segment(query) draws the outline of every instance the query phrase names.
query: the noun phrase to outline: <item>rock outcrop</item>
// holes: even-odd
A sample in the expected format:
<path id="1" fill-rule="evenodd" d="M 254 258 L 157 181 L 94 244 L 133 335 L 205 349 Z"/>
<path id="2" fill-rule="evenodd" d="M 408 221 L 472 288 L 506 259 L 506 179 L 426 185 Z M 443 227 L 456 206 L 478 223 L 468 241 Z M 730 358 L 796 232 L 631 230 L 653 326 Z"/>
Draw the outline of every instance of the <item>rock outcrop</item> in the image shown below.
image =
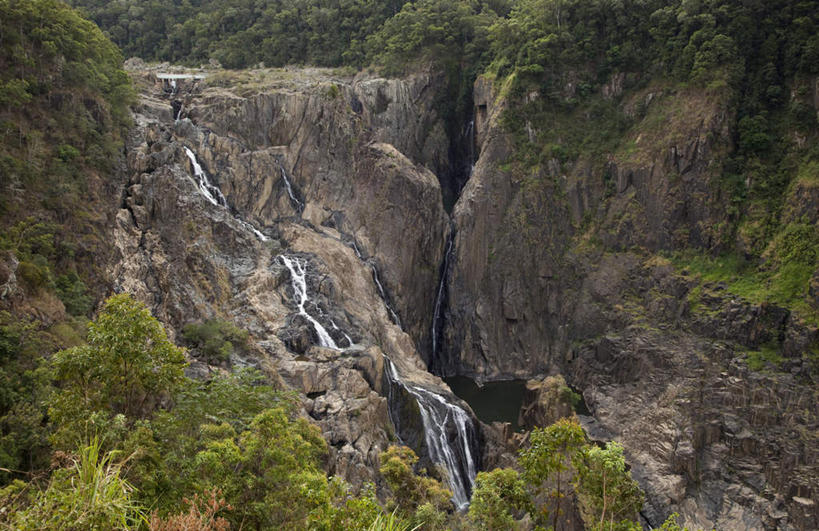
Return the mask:
<path id="1" fill-rule="evenodd" d="M 622 441 L 632 470 L 649 496 L 643 512 L 647 525 L 658 525 L 673 510 L 693 527 L 810 529 L 818 526 L 815 361 L 808 354 L 819 345 L 819 332 L 777 305 L 755 304 L 729 296 L 720 284 L 703 284 L 656 253 L 689 247 L 717 249 L 726 243 L 724 198 L 711 189 L 730 145 L 732 123 L 725 102 L 692 89 L 645 88 L 630 94 L 618 77 L 606 85 L 606 99 L 617 100 L 634 121 L 619 147 L 601 165 L 582 155 L 573 165 L 553 159 L 525 175 L 514 169 L 514 141 L 499 122 L 508 103 L 491 80 L 482 77 L 475 85 L 474 144 L 480 150 L 474 170 L 452 212 L 453 250 L 449 260 L 445 319 L 435 365 L 442 375 L 467 375 L 479 381 L 513 378 L 534 379 L 522 422 L 539 425 L 568 412 L 565 382 L 581 391 L 592 415 L 581 417 L 592 438 Z M 449 140 L 433 102 L 440 79 L 426 72 L 403 80 L 339 77 L 318 69 L 291 72 L 267 70 L 181 83 L 172 95 L 143 73 L 144 92 L 128 151 L 127 185 L 116 223 L 110 272 L 117 288 L 137 294 L 172 331 L 193 320 L 220 316 L 250 331 L 254 353 L 231 363 L 256 365 L 302 393 L 304 411 L 318 423 L 331 446 L 331 471 L 359 484 L 375 479 L 378 452 L 398 437 L 425 453 L 418 407 L 388 407 L 385 355 L 411 384 L 451 396 L 443 381 L 427 372 L 422 353 L 429 353 L 431 320 L 450 226 L 439 183 L 450 172 Z M 483 466 L 508 465 L 522 439 L 501 423 L 482 427 Z M 815 186 L 795 185 L 784 213 L 800 223 L 814 223 Z M 283 254 L 304 264 L 310 320 L 303 314 Z M 224 195 L 224 206 L 203 196 L 191 155 Z M 342 350 L 322 348 L 312 318 L 322 325 Z M 764 350 L 775 342 L 783 359 L 772 365 Z M 768 368 L 768 372 L 750 370 L 748 360 Z M 526 132 L 535 137 L 537 124 L 526 123 Z M 13 275 L 3 273 L 3 286 L 10 287 Z"/>

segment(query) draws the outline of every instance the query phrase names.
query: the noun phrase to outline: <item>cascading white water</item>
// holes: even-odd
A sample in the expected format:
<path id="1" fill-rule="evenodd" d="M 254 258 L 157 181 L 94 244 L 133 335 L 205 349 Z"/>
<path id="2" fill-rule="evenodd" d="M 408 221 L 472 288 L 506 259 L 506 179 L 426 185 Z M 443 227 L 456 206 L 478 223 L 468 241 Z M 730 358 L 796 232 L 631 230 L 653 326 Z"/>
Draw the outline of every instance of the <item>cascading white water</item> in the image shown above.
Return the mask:
<path id="1" fill-rule="evenodd" d="M 201 194 L 210 202 L 214 205 L 227 208 L 227 201 L 219 188 L 211 183 L 206 173 L 202 168 L 195 155 L 188 147 L 184 148 L 193 168 L 197 186 Z M 260 241 L 265 242 L 269 239 L 251 224 L 235 216 L 233 218 L 245 229 L 253 233 Z"/>
<path id="2" fill-rule="evenodd" d="M 239 223 L 246 229 L 252 232 L 259 240 L 264 242 L 268 241 L 268 238 L 251 224 L 239 218 L 236 218 Z"/>
<path id="3" fill-rule="evenodd" d="M 416 400 L 424 428 L 424 438 L 432 463 L 445 465 L 448 473 L 447 481 L 453 493 L 453 501 L 460 511 L 468 506 L 472 487 L 477 471 L 472 449 L 469 427 L 472 421 L 466 411 L 457 405 L 449 402 L 442 396 L 421 387 L 403 381 L 391 360 L 385 356 L 385 362 L 390 383 L 401 387 Z M 449 441 L 446 428 L 453 423 L 457 436 L 454 447 Z M 395 401 L 391 391 L 390 402 Z M 459 452 L 463 459 L 458 456 Z"/>
<path id="4" fill-rule="evenodd" d="M 298 212 L 302 212 L 304 205 L 295 195 L 291 184 L 284 167 L 281 167 L 281 175 L 286 187 L 287 192 L 292 203 L 295 205 Z"/>
<path id="5" fill-rule="evenodd" d="M 184 148 L 193 168 L 196 181 L 200 191 L 204 197 L 213 204 L 219 206 L 227 206 L 227 201 L 219 188 L 211 183 L 207 175 L 202 168 L 193 152 L 187 147 Z"/>
<path id="6" fill-rule="evenodd" d="M 475 162 L 475 140 L 474 119 L 468 122 L 464 136 L 468 146 L 467 151 L 468 165 L 469 163 L 467 179 L 469 178 L 474 170 Z"/>
<path id="7" fill-rule="evenodd" d="M 294 297 L 298 302 L 298 306 L 299 314 L 305 317 L 313 326 L 318 337 L 320 346 L 337 350 L 342 350 L 335 342 L 328 332 L 325 327 L 314 318 L 306 311 L 305 306 L 308 300 L 307 284 L 306 279 L 306 263 L 301 259 L 294 256 L 278 255 L 282 262 L 288 269 L 291 275 L 291 282 L 294 292 Z"/>
<path id="8" fill-rule="evenodd" d="M 396 312 L 389 302 L 384 289 L 380 281 L 377 269 L 374 264 L 370 264 L 370 266 L 375 284 L 379 293 L 392 320 L 397 326 L 403 330 L 400 319 Z"/>
<path id="9" fill-rule="evenodd" d="M 370 267 L 375 285 L 380 296 L 394 324 L 403 330 L 400 318 L 395 310 L 390 303 L 385 290 L 381 282 L 377 268 L 373 262 L 369 260 L 365 260 L 361 252 L 358 247 L 355 239 L 352 239 L 349 244 L 352 248 L 357 258 L 365 262 Z"/>
<path id="10" fill-rule="evenodd" d="M 362 254 L 359 249 L 355 240 L 352 240 L 351 244 L 354 251 L 356 255 L 359 259 L 363 260 L 363 258 Z"/>
<path id="11" fill-rule="evenodd" d="M 334 330 L 335 330 L 342 334 L 349 344 L 346 348 L 350 348 L 356 345 L 355 344 L 350 336 L 342 329 L 337 325 L 333 319 L 329 319 L 329 321 Z"/>

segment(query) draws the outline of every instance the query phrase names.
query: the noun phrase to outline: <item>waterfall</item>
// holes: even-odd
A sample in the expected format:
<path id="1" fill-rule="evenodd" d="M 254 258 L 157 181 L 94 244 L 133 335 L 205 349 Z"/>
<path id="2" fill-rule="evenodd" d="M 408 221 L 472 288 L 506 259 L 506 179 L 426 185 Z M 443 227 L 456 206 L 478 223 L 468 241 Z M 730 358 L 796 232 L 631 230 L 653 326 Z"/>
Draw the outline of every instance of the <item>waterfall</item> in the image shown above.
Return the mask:
<path id="1" fill-rule="evenodd" d="M 350 348 L 356 345 L 355 344 L 350 336 L 342 329 L 338 326 L 332 318 L 329 319 L 330 324 L 333 328 L 333 329 L 342 334 L 349 344 L 346 348 Z"/>
<path id="2" fill-rule="evenodd" d="M 251 224 L 239 218 L 236 218 L 239 223 L 247 230 L 251 231 L 260 241 L 264 242 L 268 241 L 268 238 Z"/>
<path id="3" fill-rule="evenodd" d="M 290 257 L 286 255 L 280 255 L 278 256 L 291 273 L 291 282 L 294 292 L 294 297 L 298 302 L 298 306 L 299 314 L 306 318 L 313 326 L 318 337 L 320 346 L 337 350 L 342 350 L 335 342 L 328 332 L 325 327 L 309 314 L 305 309 L 305 305 L 308 301 L 308 297 L 306 277 L 306 261 L 294 256 Z"/>
<path id="4" fill-rule="evenodd" d="M 180 102 L 179 109 L 175 118 L 175 122 L 177 123 L 180 121 L 182 114 L 184 106 L 184 102 Z"/>
<path id="5" fill-rule="evenodd" d="M 193 168 L 197 186 L 201 194 L 210 202 L 216 206 L 227 208 L 227 202 L 219 187 L 211 183 L 207 175 L 202 168 L 195 155 L 188 147 L 184 148 Z M 236 216 L 233 217 L 244 229 L 253 233 L 260 241 L 265 242 L 269 239 L 251 224 Z"/>
<path id="6" fill-rule="evenodd" d="M 370 266 L 375 284 L 389 314 L 394 324 L 403 330 L 400 319 L 396 312 L 391 305 L 383 287 L 380 281 L 377 269 L 375 265 L 371 263 Z"/>
<path id="7" fill-rule="evenodd" d="M 385 356 L 386 371 L 390 384 L 390 405 L 395 404 L 391 385 L 398 385 L 416 400 L 421 417 L 424 430 L 424 439 L 432 462 L 447 467 L 447 481 L 453 494 L 453 501 L 459 510 L 465 509 L 469 503 L 472 487 L 476 473 L 476 463 L 472 451 L 474 439 L 474 427 L 471 419 L 463 408 L 447 401 L 443 396 L 418 386 L 403 381 L 391 360 Z M 449 440 L 448 433 L 457 434 L 453 441 Z M 394 418 L 392 423 L 399 429 Z"/>
<path id="8" fill-rule="evenodd" d="M 295 195 L 292 186 L 285 170 L 283 166 L 281 166 L 281 175 L 286 187 L 287 192 L 292 204 L 296 207 L 297 212 L 302 212 L 304 205 Z"/>
<path id="9" fill-rule="evenodd" d="M 403 330 L 400 318 L 391 304 L 384 288 L 380 280 L 378 270 L 375 264 L 372 260 L 365 260 L 360 250 L 357 245 L 355 238 L 352 238 L 348 245 L 353 249 L 355 254 L 358 259 L 364 262 L 370 267 L 374 283 L 378 292 L 393 323 Z"/>
<path id="10" fill-rule="evenodd" d="M 437 359 L 438 352 L 440 348 L 439 334 L 443 331 L 443 315 L 444 303 L 446 295 L 446 287 L 449 269 L 449 264 L 453 250 L 454 233 L 454 229 L 451 229 L 447 241 L 447 245 L 441 270 L 439 283 L 436 295 L 431 329 L 432 349 L 432 353 L 430 361 L 431 366 Z"/>
<path id="11" fill-rule="evenodd" d="M 467 172 L 466 178 L 468 180 L 471 176 L 474 169 L 475 161 L 475 142 L 474 119 L 473 119 L 468 122 L 464 135 L 467 145 L 467 161 L 468 167 L 466 168 Z"/>
<path id="12" fill-rule="evenodd" d="M 213 204 L 219 206 L 227 206 L 227 202 L 220 189 L 211 183 L 207 175 L 199 164 L 195 155 L 188 147 L 184 147 L 186 153 L 192 165 L 196 179 L 197 186 L 204 197 Z"/>

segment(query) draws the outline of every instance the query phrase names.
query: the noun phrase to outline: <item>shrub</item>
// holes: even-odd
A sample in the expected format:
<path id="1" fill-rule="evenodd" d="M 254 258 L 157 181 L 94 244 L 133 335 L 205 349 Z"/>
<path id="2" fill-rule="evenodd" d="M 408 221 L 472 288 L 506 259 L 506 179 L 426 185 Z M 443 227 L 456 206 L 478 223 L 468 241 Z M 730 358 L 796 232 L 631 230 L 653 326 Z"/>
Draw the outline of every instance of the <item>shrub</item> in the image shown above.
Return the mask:
<path id="1" fill-rule="evenodd" d="M 207 362 L 227 361 L 236 348 L 242 349 L 246 347 L 249 335 L 247 331 L 240 329 L 228 321 L 217 319 L 210 319 L 201 323 L 191 323 L 184 326 L 182 332 L 183 337 L 191 347 L 197 351 Z"/>
<path id="2" fill-rule="evenodd" d="M 31 504 L 14 512 L 10 519 L 13 528 L 21 530 L 56 529 L 73 530 L 96 529 L 125 530 L 132 529 L 145 520 L 144 512 L 132 499 L 133 487 L 120 476 L 122 463 L 114 462 L 115 453 L 100 454 L 100 441 L 94 439 L 90 444 L 80 449 L 78 456 L 70 458 L 71 466 L 55 472 L 46 490 L 36 493 Z"/>

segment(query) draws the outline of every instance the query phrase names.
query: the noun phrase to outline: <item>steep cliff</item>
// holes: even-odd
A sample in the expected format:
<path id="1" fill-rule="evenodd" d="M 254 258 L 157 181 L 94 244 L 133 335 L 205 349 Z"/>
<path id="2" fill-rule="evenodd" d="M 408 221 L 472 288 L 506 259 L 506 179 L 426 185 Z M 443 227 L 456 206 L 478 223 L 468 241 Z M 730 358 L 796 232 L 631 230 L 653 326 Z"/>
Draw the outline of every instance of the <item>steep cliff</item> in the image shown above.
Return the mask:
<path id="1" fill-rule="evenodd" d="M 630 465 L 649 495 L 643 516 L 655 526 L 673 509 L 694 526 L 740 529 L 814 527 L 817 517 L 816 418 L 815 355 L 819 338 L 812 312 L 741 299 L 733 286 L 693 272 L 683 249 L 717 250 L 730 241 L 730 198 L 718 179 L 733 144 L 731 103 L 724 92 L 648 83 L 647 88 L 625 92 L 616 74 L 597 98 L 626 118 L 629 125 L 608 145 L 581 147 L 575 158 L 556 155 L 543 165 L 528 165 L 519 155 L 521 148 L 506 111 L 515 104 L 508 87 L 488 76 L 477 81 L 474 95 L 479 155 L 474 172 L 454 209 L 455 248 L 451 262 L 442 371 L 486 381 L 558 373 L 582 392 L 595 419 L 584 417 L 590 431 L 603 439 L 617 439 L 625 445 Z M 523 123 L 524 143 L 533 141 L 544 128 L 557 138 L 571 134 L 566 120 L 586 120 L 603 128 L 603 119 L 556 114 L 548 122 Z M 795 184 L 784 212 L 793 212 L 811 203 L 799 198 L 804 185 Z"/>
<path id="2" fill-rule="evenodd" d="M 418 408 L 409 411 L 415 431 L 396 434 L 390 419 L 384 357 L 390 357 L 405 383 L 451 396 L 444 382 L 428 373 L 416 347 L 425 340 L 448 225 L 437 178 L 424 164 L 434 168 L 446 164 L 447 141 L 429 101 L 435 78 L 425 73 L 407 80 L 338 77 L 324 70 L 248 72 L 257 86 L 234 79 L 159 79 L 154 72 L 136 72 L 142 91 L 134 129 L 127 147 L 127 183 L 113 236 L 118 252 L 108 264 L 115 290 L 136 294 L 174 332 L 188 323 L 216 317 L 230 320 L 251 333 L 252 355 L 230 360 L 234 366 L 253 365 L 261 368 L 302 394 L 305 411 L 318 423 L 331 446 L 330 471 L 358 484 L 376 479 L 379 452 L 398 437 L 414 436 L 416 450 L 425 453 Z M 202 371 L 208 367 L 198 362 L 191 370 Z M 332 342 L 338 349 L 316 346 Z"/>

